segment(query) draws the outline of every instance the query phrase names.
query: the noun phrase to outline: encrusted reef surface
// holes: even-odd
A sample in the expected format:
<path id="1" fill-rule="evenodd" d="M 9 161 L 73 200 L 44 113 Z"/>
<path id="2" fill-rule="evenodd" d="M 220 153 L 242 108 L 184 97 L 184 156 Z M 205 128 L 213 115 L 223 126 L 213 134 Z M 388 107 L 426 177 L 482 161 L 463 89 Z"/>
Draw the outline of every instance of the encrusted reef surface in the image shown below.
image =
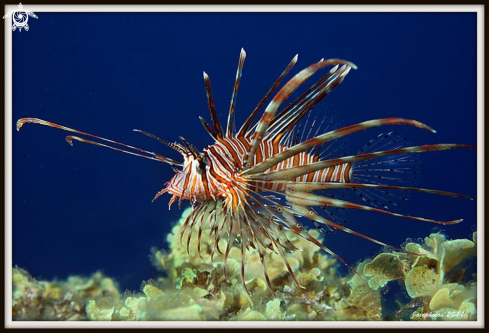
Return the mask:
<path id="1" fill-rule="evenodd" d="M 98 272 L 89 277 L 69 277 L 67 281 L 37 281 L 25 270 L 15 267 L 13 271 L 13 320 L 103 320 L 107 321 L 144 320 L 237 320 L 245 321 L 292 320 L 476 320 L 476 277 L 474 268 L 476 259 L 476 232 L 472 239 L 447 240 L 444 235 L 438 233 L 430 234 L 422 243 L 412 242 L 406 244 L 406 250 L 423 256 L 401 252 L 383 253 L 359 263 L 356 269 L 362 276 L 351 273 L 346 276 L 340 274 L 338 261 L 325 254 L 315 246 L 298 237 L 290 236 L 296 246 L 302 250 L 289 254 L 289 261 L 299 281 L 307 289 L 301 289 L 294 284 L 279 256 L 269 251 L 266 255 L 267 270 L 278 297 L 274 298 L 267 288 L 258 252 L 247 252 L 245 281 L 250 294 L 245 291 L 241 282 L 241 249 L 232 246 L 227 263 L 227 280 L 223 275 L 223 257 L 217 254 L 210 260 L 211 246 L 206 229 L 202 233 L 201 247 L 202 259 L 198 254 L 197 241 L 190 241 L 189 258 L 186 247 L 180 244 L 181 229 L 189 210 L 187 210 L 168 236 L 170 251 L 153 249 L 151 256 L 154 266 L 163 273 L 161 277 L 143 282 L 140 292 L 120 292 L 116 282 Z M 390 291 L 396 301 L 385 300 Z M 221 240 L 220 249 L 226 248 L 226 240 Z M 388 288 L 397 285 L 398 292 Z M 316 237 L 320 236 L 316 231 L 310 231 Z"/>

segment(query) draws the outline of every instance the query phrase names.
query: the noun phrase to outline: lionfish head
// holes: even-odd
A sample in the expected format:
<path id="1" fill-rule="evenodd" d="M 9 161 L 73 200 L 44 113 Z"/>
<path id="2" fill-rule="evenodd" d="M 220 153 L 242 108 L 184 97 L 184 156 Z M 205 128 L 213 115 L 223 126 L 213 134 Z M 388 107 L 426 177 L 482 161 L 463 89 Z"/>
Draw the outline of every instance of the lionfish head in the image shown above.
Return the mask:
<path id="1" fill-rule="evenodd" d="M 169 205 L 170 205 L 179 197 L 181 202 L 182 199 L 190 200 L 193 202 L 202 201 L 206 198 L 203 192 L 194 189 L 199 187 L 194 184 L 202 184 L 202 174 L 205 170 L 207 161 L 205 155 L 197 150 L 194 146 L 189 143 L 182 137 L 180 138 L 183 144 L 177 143 L 172 143 L 162 140 L 163 143 L 180 153 L 183 157 L 183 161 L 180 165 L 182 169 L 173 168 L 175 173 L 169 182 L 166 183 L 167 186 L 162 191 L 158 192 L 153 201 L 165 192 L 173 195 Z"/>

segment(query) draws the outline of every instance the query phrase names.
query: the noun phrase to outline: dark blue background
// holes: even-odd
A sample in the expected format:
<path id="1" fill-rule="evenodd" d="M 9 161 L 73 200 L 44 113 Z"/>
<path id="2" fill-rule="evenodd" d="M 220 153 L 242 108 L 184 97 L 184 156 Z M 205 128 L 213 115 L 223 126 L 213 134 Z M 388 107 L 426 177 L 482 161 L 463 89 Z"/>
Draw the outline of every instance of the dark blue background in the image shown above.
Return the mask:
<path id="1" fill-rule="evenodd" d="M 29 18 L 30 31 L 13 32 L 13 129 L 18 118 L 36 117 L 147 149 L 172 158 L 179 158 L 178 153 L 131 129 L 142 129 L 174 142 L 181 135 L 200 149 L 212 142 L 201 125 L 198 116 L 209 119 L 202 75 L 204 69 L 211 77 L 216 106 L 223 123 L 226 118 L 240 49 L 245 48 L 247 55 L 237 107 L 237 122 L 239 126 L 292 57 L 299 52 L 299 62 L 293 73 L 323 58 L 343 58 L 354 62 L 360 69 L 349 74 L 344 83 L 327 98 L 347 125 L 367 120 L 386 117 L 403 117 L 419 120 L 435 128 L 438 134 L 399 126 L 373 130 L 360 134 L 351 142 L 353 153 L 378 132 L 394 130 L 405 134 L 416 144 L 455 143 L 476 144 L 476 13 L 85 13 L 39 13 L 37 19 Z M 65 278 L 69 274 L 89 274 L 99 269 L 120 282 L 122 288 L 138 289 L 141 281 L 158 276 L 148 258 L 151 246 L 164 247 L 171 225 L 181 214 L 176 205 L 169 212 L 167 205 L 170 196 L 166 195 L 151 204 L 153 197 L 174 174 L 168 165 L 76 142 L 72 148 L 63 139 L 68 134 L 55 129 L 27 124 L 21 131 L 13 133 L 13 263 L 25 268 L 38 278 Z M 348 227 L 396 246 L 411 238 L 425 237 L 433 230 L 444 230 L 450 238 L 470 237 L 476 226 L 476 201 L 418 193 L 398 212 L 444 220 L 464 218 L 464 222 L 454 226 L 443 226 L 367 212 L 352 213 L 348 221 Z M 457 192 L 476 197 L 476 151 L 456 150 L 423 154 L 424 174 L 421 187 Z M 379 246 L 348 234 L 327 235 L 324 243 L 351 264 L 379 252 Z"/>

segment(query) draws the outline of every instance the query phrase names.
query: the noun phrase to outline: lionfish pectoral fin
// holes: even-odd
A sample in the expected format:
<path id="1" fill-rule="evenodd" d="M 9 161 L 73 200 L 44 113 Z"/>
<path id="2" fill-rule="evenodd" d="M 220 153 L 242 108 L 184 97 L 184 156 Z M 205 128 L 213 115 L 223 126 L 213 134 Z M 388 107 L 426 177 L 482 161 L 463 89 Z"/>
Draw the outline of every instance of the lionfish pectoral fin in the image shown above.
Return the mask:
<path id="1" fill-rule="evenodd" d="M 445 225 L 449 225 L 458 223 L 462 221 L 462 219 L 449 221 L 441 221 L 419 217 L 395 213 L 385 210 L 363 205 L 357 204 L 355 203 L 337 199 L 333 199 L 318 195 L 310 193 L 305 193 L 297 192 L 292 195 L 287 195 L 286 200 L 291 204 L 297 205 L 305 207 L 318 206 L 336 207 L 340 208 L 372 211 L 375 212 L 382 213 L 394 216 L 401 217 L 428 222 Z"/>
<path id="2" fill-rule="evenodd" d="M 198 205 L 189 215 L 186 219 L 182 226 L 180 238 L 180 242 L 183 246 L 183 238 L 184 234 L 188 226 L 187 245 L 187 251 L 190 252 L 190 242 L 192 237 L 192 233 L 196 224 L 199 223 L 198 235 L 197 244 L 197 251 L 200 258 L 202 258 L 201 247 L 201 237 L 203 230 L 203 224 L 207 225 L 211 219 L 212 220 L 215 215 L 216 201 L 208 201 Z"/>
<path id="3" fill-rule="evenodd" d="M 281 257 L 286 267 L 294 282 L 298 287 L 303 288 L 296 277 L 292 269 L 283 249 L 284 245 L 281 244 L 281 236 L 277 235 L 277 232 L 281 231 L 273 219 L 274 214 L 267 206 L 262 204 L 259 199 L 252 196 L 250 198 L 256 206 L 254 206 L 248 202 L 245 201 L 244 216 L 248 216 L 245 220 L 245 225 L 241 227 L 241 229 L 246 239 L 247 232 L 246 228 L 249 226 L 252 230 L 253 238 L 257 240 L 257 246 L 254 248 L 258 251 L 263 268 L 268 287 L 276 298 L 276 295 L 273 291 L 268 273 L 263 250 L 273 252 Z M 248 218 L 255 222 L 248 225 Z M 248 244 L 253 245 L 253 243 L 248 240 Z"/>
<path id="4" fill-rule="evenodd" d="M 183 224 L 181 229 L 180 240 L 180 244 L 183 245 L 183 237 L 187 228 L 187 227 L 189 224 L 193 215 L 194 211 L 192 211 L 187 217 Z M 189 233 L 193 232 L 192 231 L 190 228 Z M 173 197 L 177 197 L 175 196 L 172 197 L 173 200 Z"/>
<path id="5" fill-rule="evenodd" d="M 250 175 L 246 174 L 245 176 L 249 179 L 254 180 L 262 180 L 266 181 L 275 180 L 289 181 L 304 175 L 338 165 L 372 159 L 387 156 L 425 152 L 434 151 L 438 151 L 454 149 L 476 149 L 472 146 L 463 144 L 431 144 L 433 145 L 428 145 L 409 147 L 376 152 L 349 156 L 325 160 L 280 170 L 281 169 L 267 172 L 254 173 Z"/>
<path id="6" fill-rule="evenodd" d="M 227 234 L 227 242 L 226 249 L 224 253 L 223 270 L 223 274 L 227 282 L 229 282 L 227 275 L 227 262 L 231 248 L 236 238 L 237 233 L 235 229 L 238 228 L 239 220 L 235 216 L 231 216 L 229 219 Z"/>
<path id="7" fill-rule="evenodd" d="M 200 259 L 204 259 L 202 256 L 202 251 L 200 250 L 202 242 L 202 231 L 203 231 L 202 227 L 205 216 L 205 214 L 201 214 L 200 219 L 199 230 L 197 234 L 197 252 L 199 255 Z"/>
<path id="8" fill-rule="evenodd" d="M 98 136 L 83 132 L 60 125 L 51 122 L 36 118 L 22 118 L 17 121 L 17 130 L 19 131 L 22 126 L 26 123 L 32 123 L 60 129 L 66 131 L 76 133 L 82 135 L 87 136 L 108 142 L 135 150 L 148 155 L 148 156 L 136 153 L 126 150 L 107 145 L 97 142 L 86 139 L 76 136 L 67 136 L 66 141 L 71 145 L 73 145 L 73 140 L 82 142 L 110 149 L 148 159 L 166 163 L 172 165 L 182 166 L 183 165 L 179 162 L 161 155 L 132 146 L 108 139 Z"/>
<path id="9" fill-rule="evenodd" d="M 331 250 L 308 233 L 306 229 L 296 220 L 295 215 L 303 216 L 304 211 L 298 207 L 294 206 L 288 207 L 282 206 L 281 212 L 285 218 L 284 222 L 285 222 L 291 231 L 295 234 L 305 239 L 311 243 L 314 244 L 329 254 L 333 256 L 342 263 L 355 273 L 361 276 L 355 269 L 348 264 L 338 255 Z M 309 218 L 309 216 L 306 217 Z"/>
<path id="10" fill-rule="evenodd" d="M 420 188 L 389 185 L 371 184 L 348 183 L 332 182 L 295 182 L 293 183 L 287 182 L 286 191 L 293 194 L 295 191 L 310 192 L 318 190 L 350 189 L 357 189 L 361 188 L 370 189 L 390 189 L 406 191 L 411 191 L 427 193 L 447 196 L 464 198 L 474 200 L 470 197 L 462 194 L 451 192 Z"/>
<path id="11" fill-rule="evenodd" d="M 257 242 L 257 246 L 256 249 L 259 255 L 260 261 L 262 265 L 263 269 L 263 271 L 267 286 L 270 291 L 275 298 L 279 298 L 273 289 L 270 278 L 268 274 L 266 262 L 263 249 L 264 250 L 266 251 L 266 248 L 259 242 Z"/>
<path id="12" fill-rule="evenodd" d="M 152 203 L 153 202 L 163 194 L 167 192 L 168 190 L 169 189 L 165 188 L 161 190 L 155 195 L 156 196 L 152 199 Z M 172 201 L 169 205 L 169 210 L 171 207 L 171 205 Z"/>
<path id="13" fill-rule="evenodd" d="M 384 119 L 379 119 L 367 121 L 360 123 L 340 128 L 317 136 L 300 143 L 298 143 L 284 151 L 261 162 L 255 165 L 250 169 L 243 171 L 243 174 L 248 176 L 261 174 L 275 165 L 287 159 L 303 152 L 340 138 L 344 137 L 351 134 L 371 128 L 387 125 L 408 125 L 431 131 L 434 133 L 437 131 L 419 121 L 401 118 L 382 118 Z"/>
<path id="14" fill-rule="evenodd" d="M 240 236 L 240 247 L 241 255 L 240 270 L 242 286 L 249 296 L 251 294 L 246 285 L 245 272 L 246 253 L 248 250 L 248 244 L 252 244 L 252 236 L 249 231 L 249 222 L 247 214 L 245 214 L 244 210 L 240 210 L 238 218 L 239 218 L 238 228 Z"/>
<path id="15" fill-rule="evenodd" d="M 177 197 L 176 195 L 173 195 L 168 204 L 169 210 L 171 209 L 172 204 L 176 201 Z"/>
<path id="16" fill-rule="evenodd" d="M 196 224 L 200 219 L 201 223 L 202 221 L 200 214 L 202 213 L 204 204 L 203 206 L 202 204 L 195 209 L 191 212 L 190 216 L 192 216 L 191 222 L 188 233 L 187 240 L 187 244 L 186 249 L 187 247 L 187 253 L 191 256 L 190 252 L 190 248 L 191 240 L 194 228 Z M 199 257 L 200 255 L 200 244 L 199 242 L 198 251 Z"/>
<path id="17" fill-rule="evenodd" d="M 422 171 L 422 165 L 420 157 L 417 153 L 381 157 L 371 160 L 364 160 L 357 162 L 351 163 L 349 182 L 361 184 L 396 185 L 401 185 L 407 187 L 414 188 L 420 182 Z M 392 192 L 386 188 L 365 188 L 359 187 L 352 189 L 360 199 L 375 207 L 381 206 L 386 209 L 390 206 L 401 206 L 403 201 L 409 200 L 410 191 L 398 191 Z M 411 144 L 405 136 L 399 135 L 395 132 L 388 133 L 382 133 L 370 140 L 359 150 L 357 154 L 363 154 L 383 150 L 401 149 Z"/>
<path id="18" fill-rule="evenodd" d="M 383 246 L 390 248 L 390 249 L 418 256 L 425 256 L 418 253 L 411 252 L 401 249 L 382 242 L 375 239 L 354 231 L 341 225 L 326 219 L 313 211 L 309 208 L 305 206 L 292 204 L 290 210 L 290 211 L 296 214 L 299 214 L 311 220 L 328 226 L 345 232 Z M 334 256 L 358 275 L 362 275 L 357 272 L 357 271 L 347 264 L 344 260 L 334 253 L 328 249 L 324 251 L 326 251 Z M 321 249 L 325 245 L 323 245 L 313 238 L 318 244 L 321 244 Z"/>
<path id="19" fill-rule="evenodd" d="M 221 200 L 217 205 L 217 211 L 212 222 L 210 226 L 209 239 L 211 238 L 214 233 L 214 237 L 210 256 L 212 262 L 213 261 L 215 252 L 217 250 L 219 254 L 223 254 L 219 247 L 219 244 L 222 230 L 225 225 L 227 216 L 225 208 L 223 207 L 224 205 Z"/>

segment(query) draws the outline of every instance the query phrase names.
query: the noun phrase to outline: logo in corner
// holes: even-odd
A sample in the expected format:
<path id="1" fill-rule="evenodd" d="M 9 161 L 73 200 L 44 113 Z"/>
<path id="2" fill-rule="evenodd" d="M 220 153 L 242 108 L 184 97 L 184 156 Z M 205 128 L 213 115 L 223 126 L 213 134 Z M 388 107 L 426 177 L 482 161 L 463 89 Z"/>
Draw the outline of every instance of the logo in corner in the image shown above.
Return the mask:
<path id="1" fill-rule="evenodd" d="M 12 27 L 12 31 L 15 31 L 18 27 L 19 31 L 21 31 L 23 27 L 27 32 L 29 29 L 29 27 L 27 23 L 28 21 L 28 16 L 30 16 L 37 19 L 38 17 L 32 12 L 28 10 L 23 9 L 23 6 L 20 2 L 17 10 L 14 10 L 9 12 L 3 16 L 4 19 L 10 15 L 11 13 L 12 15 L 12 19 L 13 23 Z"/>

